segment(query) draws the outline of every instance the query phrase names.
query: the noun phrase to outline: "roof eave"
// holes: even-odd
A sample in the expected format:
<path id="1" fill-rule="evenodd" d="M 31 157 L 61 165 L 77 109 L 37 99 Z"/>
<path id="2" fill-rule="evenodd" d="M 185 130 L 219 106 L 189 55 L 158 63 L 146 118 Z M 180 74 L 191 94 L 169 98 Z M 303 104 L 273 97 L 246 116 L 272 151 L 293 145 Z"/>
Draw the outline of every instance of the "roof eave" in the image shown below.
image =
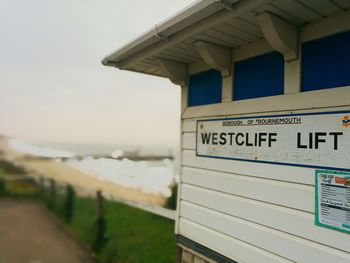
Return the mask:
<path id="1" fill-rule="evenodd" d="M 167 37 L 171 33 L 172 34 L 179 31 L 185 27 L 190 25 L 194 17 L 202 14 L 200 13 L 206 9 L 213 7 L 217 7 L 212 9 L 214 14 L 217 10 L 218 7 L 223 8 L 225 7 L 223 3 L 229 1 L 235 2 L 239 0 L 205 0 L 201 1 L 198 1 L 186 8 L 180 11 L 173 16 L 164 21 L 153 28 L 149 30 L 137 38 L 129 42 L 125 45 L 116 51 L 107 56 L 101 61 L 103 65 L 108 66 L 116 66 L 117 62 L 128 56 L 140 51 L 140 47 L 144 48 L 152 45 L 162 40 Z M 181 25 L 181 27 L 176 29 L 175 27 L 185 21 L 185 23 Z M 209 12 L 206 16 L 210 16 Z"/>

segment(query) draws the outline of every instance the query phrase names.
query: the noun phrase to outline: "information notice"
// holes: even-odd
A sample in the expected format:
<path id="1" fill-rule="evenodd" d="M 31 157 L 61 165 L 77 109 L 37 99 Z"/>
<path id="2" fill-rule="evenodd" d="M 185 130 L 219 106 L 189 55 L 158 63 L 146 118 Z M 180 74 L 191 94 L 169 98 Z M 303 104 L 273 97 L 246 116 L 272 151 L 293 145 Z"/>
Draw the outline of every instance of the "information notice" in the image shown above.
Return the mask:
<path id="1" fill-rule="evenodd" d="M 325 227 L 344 232 L 350 233 L 350 172 L 339 172 L 323 170 L 316 170 L 316 181 L 315 202 L 316 206 L 315 221 L 316 225 Z"/>
<path id="2" fill-rule="evenodd" d="M 311 168 L 333 170 L 350 170 L 350 111 L 343 111 L 341 112 L 320 112 L 284 115 L 245 117 L 199 120 L 197 121 L 196 144 L 196 156 L 205 157 L 228 159 L 242 161 L 259 162 L 273 164 L 309 167 Z"/>

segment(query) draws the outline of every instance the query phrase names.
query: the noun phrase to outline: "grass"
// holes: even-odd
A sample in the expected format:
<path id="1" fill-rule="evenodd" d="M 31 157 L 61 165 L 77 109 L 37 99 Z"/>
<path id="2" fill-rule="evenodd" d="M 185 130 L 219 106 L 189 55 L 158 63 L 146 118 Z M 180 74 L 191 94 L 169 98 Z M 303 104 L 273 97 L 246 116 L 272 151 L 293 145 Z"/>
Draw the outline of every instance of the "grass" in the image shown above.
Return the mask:
<path id="1" fill-rule="evenodd" d="M 105 201 L 105 217 L 107 224 L 107 228 L 108 240 L 105 246 L 98 252 L 97 257 L 99 262 L 137 263 L 141 262 L 164 263 L 170 263 L 175 261 L 175 247 L 174 222 L 170 220 L 160 217 L 144 211 L 111 201 Z M 75 207 L 73 220 L 68 225 L 80 240 L 86 244 L 90 244 L 91 240 L 92 225 L 94 221 L 95 207 L 95 200 L 88 198 L 82 198 L 80 197 L 75 199 Z"/>

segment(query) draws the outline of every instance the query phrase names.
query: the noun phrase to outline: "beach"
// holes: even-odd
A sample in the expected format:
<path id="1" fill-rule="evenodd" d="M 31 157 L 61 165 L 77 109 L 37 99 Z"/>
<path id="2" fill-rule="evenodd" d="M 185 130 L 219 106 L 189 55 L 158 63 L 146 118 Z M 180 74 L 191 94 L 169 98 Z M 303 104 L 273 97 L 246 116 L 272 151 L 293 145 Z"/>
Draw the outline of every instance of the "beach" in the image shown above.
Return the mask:
<path id="1" fill-rule="evenodd" d="M 31 156 L 15 150 L 8 145 L 8 138 L 4 137 L 0 137 L 0 151 L 2 158 L 4 158 L 23 168 L 35 177 L 40 176 L 53 179 L 60 183 L 68 183 L 83 191 L 92 193 L 98 190 L 100 190 L 107 195 L 109 195 L 119 199 L 122 199 L 134 202 L 160 206 L 164 205 L 167 197 L 161 193 L 149 192 L 144 191 L 138 188 L 129 187 L 96 177 L 90 175 L 75 167 L 64 162 L 58 158 L 47 158 Z"/>

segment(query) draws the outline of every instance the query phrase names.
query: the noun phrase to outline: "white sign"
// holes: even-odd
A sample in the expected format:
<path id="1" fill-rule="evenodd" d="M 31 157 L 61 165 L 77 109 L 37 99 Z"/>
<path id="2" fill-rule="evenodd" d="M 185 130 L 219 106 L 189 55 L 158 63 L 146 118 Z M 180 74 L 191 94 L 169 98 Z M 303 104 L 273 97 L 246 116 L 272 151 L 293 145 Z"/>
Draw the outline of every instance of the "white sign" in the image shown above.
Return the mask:
<path id="1" fill-rule="evenodd" d="M 315 221 L 316 225 L 322 226 L 341 231 L 350 233 L 350 173 L 338 172 L 333 171 L 317 170 L 316 173 L 316 189 L 315 194 L 316 204 Z"/>
<path id="2" fill-rule="evenodd" d="M 346 170 L 350 170 L 350 111 L 344 111 L 342 112 L 333 112 L 311 113 L 284 115 L 250 117 L 202 120 L 197 120 L 196 147 L 196 156 L 230 159 L 300 166 Z"/>

